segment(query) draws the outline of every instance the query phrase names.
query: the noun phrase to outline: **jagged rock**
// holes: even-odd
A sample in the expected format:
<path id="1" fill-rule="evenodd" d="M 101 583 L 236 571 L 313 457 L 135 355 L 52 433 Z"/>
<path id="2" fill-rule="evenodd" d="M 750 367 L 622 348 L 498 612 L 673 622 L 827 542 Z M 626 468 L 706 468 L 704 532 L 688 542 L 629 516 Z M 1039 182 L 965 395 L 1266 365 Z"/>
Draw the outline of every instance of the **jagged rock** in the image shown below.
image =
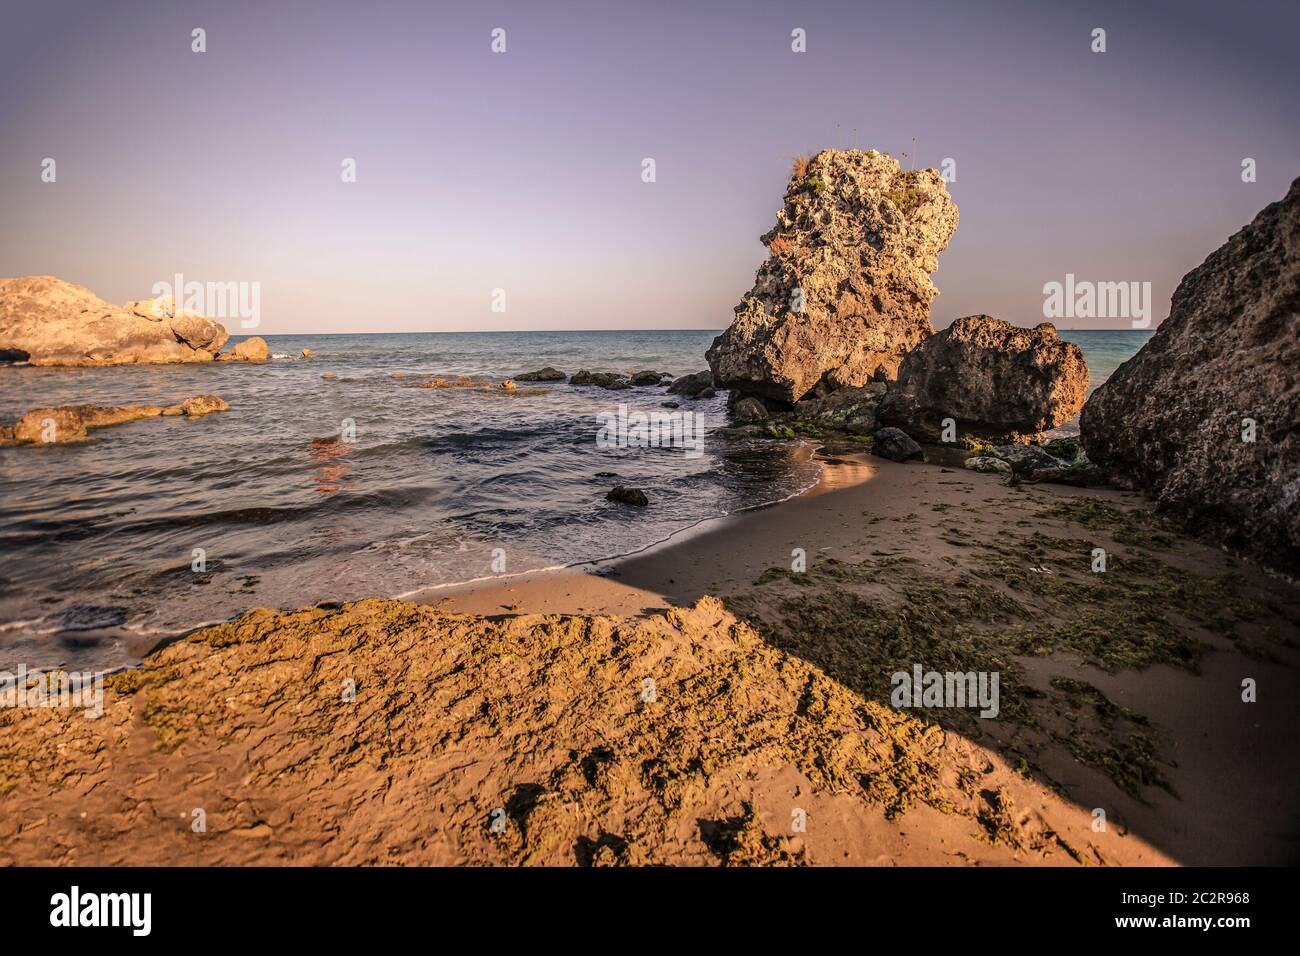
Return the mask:
<path id="1" fill-rule="evenodd" d="M 822 381 L 837 389 L 893 378 L 904 355 L 930 335 L 929 304 L 937 291 L 929 278 L 957 226 L 958 213 L 937 170 L 903 171 L 895 160 L 873 150 L 824 150 L 805 163 L 797 163 L 774 228 L 761 238 L 771 253 L 758 271 L 754 285 L 738 305 L 731 326 L 714 341 L 706 356 L 719 385 L 790 405 L 802 399 Z"/>
<path id="2" fill-rule="evenodd" d="M 270 359 L 269 346 L 261 336 L 253 336 L 236 344 L 231 351 L 219 354 L 217 358 L 222 361 L 241 361 L 264 362 Z"/>
<path id="3" fill-rule="evenodd" d="M 515 391 L 518 387 L 516 382 L 510 379 L 506 379 L 501 382 L 499 387 L 505 391 Z"/>
<path id="4" fill-rule="evenodd" d="M 933 335 L 906 356 L 879 410 L 880 419 L 926 441 L 941 441 L 944 419 L 953 418 L 958 436 L 996 440 L 1038 440 L 1045 431 L 1068 421 L 1079 413 L 1086 395 L 1089 374 L 1080 347 L 1062 340 L 1049 322 L 1028 330 L 982 314 L 957 319 L 948 328 Z"/>
<path id="5" fill-rule="evenodd" d="M 1300 316 L 1300 182 L 1297 178 L 1284 199 L 1272 204 L 1182 279 L 1172 298 L 1170 314 L 1143 348 L 1093 393 L 1081 416 L 1082 441 L 1089 458 L 1118 481 L 1153 494 L 1162 509 L 1182 514 L 1193 525 L 1272 564 L 1300 568 Z"/>
<path id="6" fill-rule="evenodd" d="M 713 373 L 707 369 L 703 371 L 682 376 L 674 380 L 668 389 L 668 393 L 684 395 L 688 397 L 699 397 L 701 392 L 714 387 Z"/>
<path id="7" fill-rule="evenodd" d="M 862 436 L 873 435 L 878 428 L 877 410 L 886 390 L 886 383 L 869 383 L 863 386 L 831 390 L 823 384 L 818 386 L 811 395 L 795 404 L 795 413 L 799 418 L 816 423 L 820 427 L 838 429 Z"/>
<path id="8" fill-rule="evenodd" d="M 569 385 L 582 386 L 595 386 L 610 390 L 620 390 L 632 387 L 627 378 L 614 373 L 604 372 L 591 372 L 584 369 L 574 374 L 569 380 Z"/>
<path id="9" fill-rule="evenodd" d="M 648 505 L 648 496 L 640 489 L 623 486 L 616 486 L 606 494 L 606 499 L 639 507 L 644 507 Z"/>
<path id="10" fill-rule="evenodd" d="M 567 376 L 564 372 L 550 366 L 547 366 L 543 368 L 532 372 L 523 373 L 514 377 L 516 381 L 527 382 L 538 382 L 563 381 Z"/>
<path id="11" fill-rule="evenodd" d="M 229 336 L 222 325 L 187 310 L 175 315 L 170 299 L 140 300 L 121 309 L 100 299 L 88 289 L 51 276 L 32 276 L 0 280 L 0 349 L 13 354 L 25 353 L 30 364 L 38 366 L 103 366 L 137 363 L 185 363 L 210 361 Z"/>
<path id="12" fill-rule="evenodd" d="M 896 462 L 902 462 L 915 459 L 924 461 L 924 453 L 918 444 L 904 432 L 896 428 L 888 427 L 877 430 L 872 448 L 874 454 Z"/>
<path id="13" fill-rule="evenodd" d="M 735 420 L 739 422 L 749 422 L 764 421 L 771 417 L 767 408 L 760 399 L 751 396 L 743 398 L 735 404 L 732 410 Z"/>
<path id="14" fill-rule="evenodd" d="M 47 407 L 30 410 L 20 417 L 13 427 L 11 441 L 18 443 L 66 443 L 84 440 L 87 436 L 85 423 L 75 409 L 68 407 Z"/>

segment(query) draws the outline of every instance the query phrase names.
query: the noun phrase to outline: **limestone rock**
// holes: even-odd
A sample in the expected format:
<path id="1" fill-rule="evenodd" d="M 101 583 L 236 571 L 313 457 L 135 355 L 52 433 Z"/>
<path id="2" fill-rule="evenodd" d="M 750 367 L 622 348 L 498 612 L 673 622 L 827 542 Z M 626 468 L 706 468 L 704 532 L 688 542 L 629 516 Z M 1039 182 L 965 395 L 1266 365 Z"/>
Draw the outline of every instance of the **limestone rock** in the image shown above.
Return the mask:
<path id="1" fill-rule="evenodd" d="M 1183 515 L 1190 523 L 1277 566 L 1300 567 L 1300 223 L 1300 182 L 1297 178 L 1284 199 L 1270 205 L 1183 279 L 1172 297 L 1170 314 L 1143 348 L 1092 394 L 1081 416 L 1082 439 L 1089 458 L 1116 479 L 1153 495 L 1162 509 Z"/>
<path id="2" fill-rule="evenodd" d="M 957 226 L 958 213 L 937 170 L 903 171 L 895 160 L 876 151 L 824 150 L 805 163 L 797 163 L 774 228 L 761 238 L 770 251 L 751 288 L 737 307 L 732 325 L 714 341 L 706 356 L 719 385 L 793 405 L 824 381 L 834 389 L 894 378 L 903 356 L 930 335 L 929 306 L 937 291 L 929 278 Z"/>
<path id="3" fill-rule="evenodd" d="M 184 363 L 212 361 L 215 352 L 228 337 L 223 326 L 193 313 L 172 316 L 168 299 L 155 311 L 156 300 L 129 303 L 127 308 L 118 308 L 97 297 L 88 289 L 51 276 L 32 276 L 0 280 L 0 349 L 12 353 L 26 353 L 32 366 L 104 366 L 137 363 Z"/>
<path id="4" fill-rule="evenodd" d="M 219 354 L 217 358 L 222 361 L 243 361 L 264 362 L 270 359 L 269 346 L 261 336 L 253 336 L 236 344 L 231 351 Z"/>
<path id="5" fill-rule="evenodd" d="M 982 314 L 960 318 L 922 343 L 904 358 L 896 382 L 891 383 L 879 414 L 881 420 L 925 441 L 941 441 L 943 419 L 953 418 L 958 436 L 995 440 L 1037 440 L 1048 430 L 1071 420 L 1082 408 L 1088 386 L 1088 371 L 1081 348 L 1063 340 L 1049 322 L 1028 330 Z"/>
<path id="6" fill-rule="evenodd" d="M 577 386 L 595 386 L 610 390 L 620 390 L 630 388 L 630 383 L 627 378 L 610 372 L 593 372 L 583 369 L 573 375 L 569 380 L 569 384 Z"/>
<path id="7" fill-rule="evenodd" d="M 165 408 L 153 405 L 102 406 L 86 404 L 34 409 L 21 416 L 13 426 L 0 427 L 0 446 L 23 443 L 37 444 L 78 442 L 86 439 L 88 429 L 111 426 L 147 418 L 182 415 L 194 417 L 229 409 L 229 405 L 215 394 L 189 397 L 183 403 Z"/>

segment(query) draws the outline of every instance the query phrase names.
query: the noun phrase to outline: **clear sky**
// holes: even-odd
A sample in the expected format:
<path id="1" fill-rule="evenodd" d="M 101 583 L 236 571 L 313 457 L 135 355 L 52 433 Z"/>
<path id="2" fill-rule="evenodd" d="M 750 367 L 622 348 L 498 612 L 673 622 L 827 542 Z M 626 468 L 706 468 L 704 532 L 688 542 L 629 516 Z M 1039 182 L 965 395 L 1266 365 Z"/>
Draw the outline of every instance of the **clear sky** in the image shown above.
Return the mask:
<path id="1" fill-rule="evenodd" d="M 1030 326 L 1042 320 L 1043 284 L 1071 274 L 1096 281 L 1151 281 L 1158 322 L 1179 279 L 1300 176 L 1300 2 L 868 2 L 428 2 L 29 0 L 6 4 L 0 44 L 0 275 L 53 274 L 84 284 L 114 303 L 142 297 L 177 271 L 194 280 L 260 282 L 263 333 L 434 330 L 725 327 L 765 253 L 757 237 L 772 225 L 793 157 L 835 145 L 915 153 L 918 166 L 955 159 L 961 224 L 936 273 L 935 325 L 978 311 Z M 1242 158 L 1256 159 L 1258 182 L 1241 182 Z M 192 28 L 206 29 L 207 53 L 191 52 Z M 1091 31 L 1106 29 L 1107 52 L 1091 53 Z M 807 53 L 791 52 L 792 29 L 806 30 Z M 41 182 L 43 158 L 56 159 L 57 182 Z M 506 53 L 491 52 L 491 31 L 506 29 Z M 357 182 L 341 182 L 341 162 L 356 159 Z M 506 312 L 491 312 L 492 289 L 506 289 Z M 656 160 L 657 182 L 641 182 L 644 157 Z M 1128 322 L 1076 320 L 1061 327 L 1127 326 Z"/>

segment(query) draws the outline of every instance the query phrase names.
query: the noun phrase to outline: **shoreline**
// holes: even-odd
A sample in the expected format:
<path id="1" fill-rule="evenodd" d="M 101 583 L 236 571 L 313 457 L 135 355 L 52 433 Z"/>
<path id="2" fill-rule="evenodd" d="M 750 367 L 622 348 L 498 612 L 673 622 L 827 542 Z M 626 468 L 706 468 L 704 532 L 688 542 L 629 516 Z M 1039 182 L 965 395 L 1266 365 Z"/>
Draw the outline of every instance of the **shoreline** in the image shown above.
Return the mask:
<path id="1" fill-rule="evenodd" d="M 256 610 L 153 651 L 138 669 L 109 678 L 105 719 L 88 723 L 58 712 L 0 712 L 0 790 L 11 822 L 0 825 L 7 863 L 46 860 L 51 836 L 75 855 L 54 862 L 151 863 L 183 858 L 205 863 L 675 863 L 1167 865 L 1294 862 L 1294 849 L 1275 835 L 1295 831 L 1294 760 L 1283 741 L 1300 714 L 1295 674 L 1300 595 L 1254 567 L 1168 529 L 1134 493 L 1021 484 L 938 464 L 900 464 L 857 454 L 824 458 L 817 486 L 785 501 L 714 518 L 628 557 L 423 592 L 419 601 L 378 599 L 292 611 Z M 943 670 L 1001 670 L 1001 715 L 985 721 L 966 711 L 894 709 L 882 681 L 902 660 Z M 210 834 L 198 845 L 176 823 L 141 818 L 130 806 L 175 800 L 209 808 Z M 1102 541 L 1114 557 L 1113 586 L 1070 566 L 1075 551 Z M 75 834 L 86 803 L 128 826 L 87 848 Z M 416 814 L 432 831 L 385 854 L 375 846 L 410 828 L 392 814 Z M 364 719 L 331 705 L 340 680 L 355 680 Z M 35 770 L 46 747 L 78 754 L 51 780 Z M 1266 689 L 1256 705 L 1234 701 L 1244 672 Z M 506 831 L 483 829 L 495 806 L 507 808 Z M 806 549 L 806 572 L 789 570 L 793 548 Z M 1247 772 L 1261 761 L 1278 772 L 1262 781 Z M 807 830 L 790 832 L 793 811 L 806 815 Z M 1095 809 L 1105 810 L 1108 830 L 1094 830 Z M 637 696 L 649 676 L 658 696 Z M 268 711 L 267 695 L 289 703 Z"/>

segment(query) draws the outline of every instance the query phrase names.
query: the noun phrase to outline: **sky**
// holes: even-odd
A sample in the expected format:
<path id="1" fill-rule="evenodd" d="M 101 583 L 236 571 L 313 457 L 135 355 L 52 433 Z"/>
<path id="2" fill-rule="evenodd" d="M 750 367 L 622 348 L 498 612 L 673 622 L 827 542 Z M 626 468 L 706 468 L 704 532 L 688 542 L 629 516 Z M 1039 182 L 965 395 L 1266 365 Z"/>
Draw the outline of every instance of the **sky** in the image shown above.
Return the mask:
<path id="1" fill-rule="evenodd" d="M 262 333 L 725 327 L 766 253 L 757 237 L 772 227 L 794 157 L 830 147 L 876 148 L 920 167 L 953 160 L 960 225 L 935 274 L 934 325 L 982 312 L 1025 326 L 1043 321 L 1044 283 L 1065 280 L 1150 282 L 1157 323 L 1178 280 L 1300 176 L 1300 3 L 1286 2 L 848 2 L 353 2 L 25 0 L 6 4 L 0 59 L 0 276 L 51 274 L 85 285 L 112 303 L 148 297 L 159 280 L 258 283 Z M 1131 327 L 1129 320 L 1057 320 L 1061 328 Z M 1256 182 L 1242 182 L 1242 159 L 1256 160 Z M 806 53 L 792 51 L 792 30 L 806 31 Z M 1094 29 L 1106 30 L 1106 52 L 1092 52 Z M 194 28 L 205 30 L 206 52 L 192 51 Z M 655 182 L 642 181 L 643 159 L 655 159 Z M 356 182 L 343 182 L 343 161 L 356 160 Z M 505 30 L 505 53 L 492 52 L 495 28 Z M 55 182 L 43 182 L 44 159 L 55 159 Z"/>

